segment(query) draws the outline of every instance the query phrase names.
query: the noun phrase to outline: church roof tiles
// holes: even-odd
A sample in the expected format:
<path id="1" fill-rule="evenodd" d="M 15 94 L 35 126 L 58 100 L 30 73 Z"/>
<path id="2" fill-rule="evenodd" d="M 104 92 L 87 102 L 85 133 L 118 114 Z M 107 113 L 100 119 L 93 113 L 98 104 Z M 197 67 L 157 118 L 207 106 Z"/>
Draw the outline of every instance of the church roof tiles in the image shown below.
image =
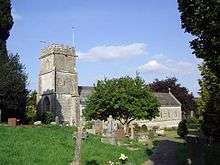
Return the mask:
<path id="1" fill-rule="evenodd" d="M 154 92 L 155 97 L 157 98 L 161 105 L 161 107 L 177 107 L 181 106 L 181 103 L 175 98 L 176 97 L 171 94 L 173 93 L 164 93 Z M 88 97 L 91 94 L 94 89 L 94 87 L 90 86 L 79 86 L 78 89 L 80 97 L 80 102 L 81 104 L 85 104 L 85 100 L 87 96 Z"/>

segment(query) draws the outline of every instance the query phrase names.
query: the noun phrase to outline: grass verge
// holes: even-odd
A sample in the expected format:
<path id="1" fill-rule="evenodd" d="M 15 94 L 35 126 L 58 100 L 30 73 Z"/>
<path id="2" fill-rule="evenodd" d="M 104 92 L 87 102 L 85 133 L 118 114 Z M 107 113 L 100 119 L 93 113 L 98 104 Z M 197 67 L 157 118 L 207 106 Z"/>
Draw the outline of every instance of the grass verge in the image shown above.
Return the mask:
<path id="1" fill-rule="evenodd" d="M 19 164 L 26 165 L 47 165 L 51 164 L 56 165 L 62 165 L 69 164 L 73 160 L 74 156 L 74 151 L 75 143 L 72 137 L 73 128 L 63 127 L 64 128 L 53 126 L 40 126 L 36 127 L 30 126 L 18 127 L 20 126 L 14 128 L 5 126 L 0 126 L 0 165 L 7 165 L 5 164 L 15 165 Z M 141 165 L 144 161 L 148 159 L 149 151 L 146 146 L 142 145 L 136 141 L 128 140 L 129 145 L 125 146 L 116 146 L 102 143 L 99 136 L 90 135 L 87 140 L 83 141 L 82 150 L 82 164 L 87 164 L 92 161 L 97 163 L 101 165 L 106 164 L 109 160 L 117 162 L 120 155 L 122 153 L 128 156 L 128 161 L 133 165 Z"/>

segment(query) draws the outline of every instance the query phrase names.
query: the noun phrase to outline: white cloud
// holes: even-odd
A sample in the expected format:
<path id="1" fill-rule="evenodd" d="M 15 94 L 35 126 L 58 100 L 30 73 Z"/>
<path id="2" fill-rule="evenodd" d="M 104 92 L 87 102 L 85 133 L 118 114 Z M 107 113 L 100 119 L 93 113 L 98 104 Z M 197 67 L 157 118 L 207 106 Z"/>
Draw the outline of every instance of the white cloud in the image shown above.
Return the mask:
<path id="1" fill-rule="evenodd" d="M 14 20 L 21 20 L 22 18 L 23 17 L 19 14 L 17 12 L 15 9 L 12 9 L 12 16 Z"/>
<path id="2" fill-rule="evenodd" d="M 146 72 L 149 71 L 158 71 L 167 70 L 167 67 L 164 65 L 160 63 L 156 60 L 152 60 L 138 67 L 138 70 Z"/>
<path id="3" fill-rule="evenodd" d="M 172 74 L 179 75 L 177 74 L 183 75 L 184 73 L 184 75 L 193 73 L 198 72 L 197 65 L 197 63 L 188 61 L 180 61 L 172 59 L 166 58 L 165 60 L 164 55 L 162 59 L 158 58 L 157 60 L 156 58 L 146 62 L 145 64 L 139 66 L 138 69 L 141 72 L 145 72 L 143 73 L 150 72 L 170 74 Z"/>
<path id="4" fill-rule="evenodd" d="M 78 52 L 79 59 L 86 60 L 95 61 L 104 60 L 123 59 L 124 59 L 141 55 L 145 53 L 146 53 L 146 44 L 142 43 L 135 43 L 127 45 L 122 45 L 114 46 L 116 45 L 110 46 L 100 46 L 94 47 L 90 49 L 86 52 Z"/>

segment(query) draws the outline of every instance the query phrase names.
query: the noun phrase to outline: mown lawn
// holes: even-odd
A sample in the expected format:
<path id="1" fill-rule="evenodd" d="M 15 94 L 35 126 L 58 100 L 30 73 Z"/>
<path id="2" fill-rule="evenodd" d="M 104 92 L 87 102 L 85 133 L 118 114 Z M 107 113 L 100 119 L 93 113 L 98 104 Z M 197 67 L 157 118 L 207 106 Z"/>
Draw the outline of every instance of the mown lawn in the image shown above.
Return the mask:
<path id="1" fill-rule="evenodd" d="M 73 148 L 74 146 L 72 138 L 72 129 L 68 128 L 48 127 L 17 127 L 15 128 L 0 126 L 0 164 L 3 165 L 48 165 L 52 164 L 61 165 L 67 164 L 72 161 L 73 155 Z"/>
<path id="2" fill-rule="evenodd" d="M 62 128 L 53 126 L 49 127 L 49 126 L 34 127 L 30 126 L 22 127 L 18 127 L 14 128 L 5 126 L 0 126 L 0 165 L 62 165 L 69 164 L 73 160 L 74 154 L 74 146 L 75 146 L 73 138 L 72 139 L 73 128 Z M 145 146 L 135 144 L 134 150 L 130 150 L 125 146 L 113 146 L 109 144 L 105 144 L 101 143 L 99 136 L 90 135 L 88 139 L 83 142 L 82 149 L 82 160 L 83 164 L 87 164 L 94 159 L 100 165 L 106 164 L 110 160 L 117 161 L 121 153 L 125 154 L 133 165 L 141 165 L 148 158 L 147 151 Z"/>

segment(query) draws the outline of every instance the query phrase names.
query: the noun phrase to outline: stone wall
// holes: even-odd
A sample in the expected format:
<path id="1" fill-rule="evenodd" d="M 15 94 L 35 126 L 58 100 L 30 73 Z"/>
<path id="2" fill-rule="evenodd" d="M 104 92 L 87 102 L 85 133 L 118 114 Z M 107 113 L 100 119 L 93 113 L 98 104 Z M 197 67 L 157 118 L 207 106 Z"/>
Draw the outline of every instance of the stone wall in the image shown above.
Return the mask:
<path id="1" fill-rule="evenodd" d="M 138 120 L 134 122 L 137 122 L 139 126 L 147 125 L 145 126 L 149 127 L 158 126 L 158 127 L 163 128 L 177 127 L 179 123 L 182 119 L 182 113 L 180 105 L 179 107 L 160 107 L 159 111 L 160 116 L 150 121 L 148 120 Z"/>

